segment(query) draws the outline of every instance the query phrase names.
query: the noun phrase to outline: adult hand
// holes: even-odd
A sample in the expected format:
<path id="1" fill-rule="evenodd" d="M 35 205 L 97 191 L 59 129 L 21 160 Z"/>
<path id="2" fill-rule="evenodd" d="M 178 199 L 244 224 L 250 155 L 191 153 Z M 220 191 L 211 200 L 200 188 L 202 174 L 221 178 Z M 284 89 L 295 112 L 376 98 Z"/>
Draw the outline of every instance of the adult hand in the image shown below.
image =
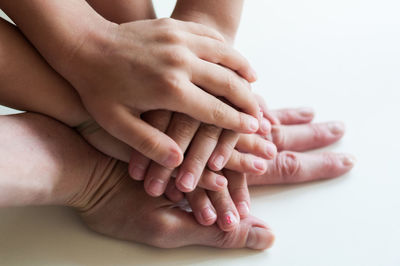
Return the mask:
<path id="1" fill-rule="evenodd" d="M 288 184 L 338 177 L 351 170 L 355 162 L 353 155 L 330 152 L 316 153 L 304 153 L 310 150 L 325 147 L 340 140 L 344 133 L 344 126 L 341 122 L 318 123 L 311 123 L 314 116 L 313 110 L 307 108 L 274 110 L 270 111 L 266 109 L 264 104 L 264 112 L 273 117 L 275 123 L 272 127 L 271 140 L 277 147 L 279 152 L 273 160 L 266 161 L 266 172 L 262 174 L 247 174 L 247 185 Z M 204 225 L 208 225 L 217 221 L 220 227 L 225 230 L 231 230 L 233 225 L 227 226 L 224 214 L 232 210 L 232 200 L 238 212 L 232 212 L 237 217 L 248 217 L 250 202 L 246 181 L 243 177 L 231 175 L 228 184 L 229 193 L 224 190 L 211 193 L 216 201 L 206 196 L 211 194 L 198 187 L 195 191 L 196 197 L 189 194 L 187 198 L 198 222 Z M 256 154 L 257 144 L 262 138 L 254 134 L 252 135 L 242 135 L 236 147 L 241 153 L 236 151 L 231 158 L 233 165 L 247 165 L 246 151 Z M 166 196 L 173 201 L 179 201 L 184 198 L 184 194 L 177 190 L 171 181 L 166 189 Z"/>

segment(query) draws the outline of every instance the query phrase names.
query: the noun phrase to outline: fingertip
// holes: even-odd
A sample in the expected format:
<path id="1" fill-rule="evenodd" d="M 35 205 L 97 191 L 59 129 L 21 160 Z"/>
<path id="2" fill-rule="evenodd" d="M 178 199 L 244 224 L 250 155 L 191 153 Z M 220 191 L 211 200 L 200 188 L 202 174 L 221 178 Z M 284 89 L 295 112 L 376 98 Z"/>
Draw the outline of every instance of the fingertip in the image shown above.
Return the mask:
<path id="1" fill-rule="evenodd" d="M 183 155 L 181 149 L 178 147 L 174 147 L 176 148 L 171 148 L 165 159 L 161 162 L 161 165 L 167 168 L 172 169 L 177 167 L 182 163 L 183 159 Z"/>
<path id="2" fill-rule="evenodd" d="M 229 231 L 233 231 L 239 224 L 240 219 L 239 219 L 238 215 L 234 214 L 234 212 L 230 211 L 226 211 L 222 216 L 218 216 L 217 220 L 218 226 L 219 226 L 221 230 L 229 232 Z"/>
<path id="3" fill-rule="evenodd" d="M 277 149 L 276 145 L 271 142 L 267 142 L 265 150 L 266 158 L 267 159 L 273 159 L 277 154 Z"/>
<path id="4" fill-rule="evenodd" d="M 268 135 L 271 131 L 272 127 L 270 121 L 263 117 L 262 116 L 260 123 L 260 134 L 261 132 L 262 136 L 264 136 Z"/>
<path id="5" fill-rule="evenodd" d="M 224 167 L 225 163 L 225 157 L 221 154 L 215 154 L 217 155 L 213 155 L 208 162 L 208 166 L 211 170 L 215 171 L 219 171 Z"/>
<path id="6" fill-rule="evenodd" d="M 261 227 L 254 226 L 249 229 L 249 230 L 246 243 L 246 247 L 249 248 L 259 250 L 264 250 L 270 248 L 273 244 L 275 240 L 275 237 L 273 233 L 269 229 Z"/>
<path id="7" fill-rule="evenodd" d="M 260 158 L 256 157 L 253 161 L 253 168 L 258 174 L 262 174 L 266 172 L 267 168 L 267 162 L 264 160 Z"/>
<path id="8" fill-rule="evenodd" d="M 346 154 L 344 153 L 339 155 L 341 159 L 342 164 L 347 168 L 351 169 L 352 168 L 353 168 L 357 161 L 355 156 L 351 154 Z"/>
<path id="9" fill-rule="evenodd" d="M 149 181 L 145 183 L 145 189 L 148 194 L 153 197 L 157 197 L 161 196 L 164 192 L 166 187 L 166 183 L 164 180 L 157 178 L 150 178 L 150 180 Z"/>
<path id="10" fill-rule="evenodd" d="M 204 207 L 201 211 L 195 212 L 196 220 L 201 224 L 205 226 L 209 226 L 215 223 L 217 219 L 217 215 L 214 209 L 209 206 Z"/>
<path id="11" fill-rule="evenodd" d="M 176 179 L 176 187 L 182 192 L 183 192 L 187 193 L 193 191 L 196 185 L 196 181 L 194 176 L 193 174 L 189 172 L 185 172 L 183 173 L 181 172 Z"/>
<path id="12" fill-rule="evenodd" d="M 339 121 L 334 121 L 336 122 L 332 122 L 328 123 L 328 127 L 332 135 L 337 136 L 335 137 L 340 137 L 344 135 L 345 130 L 345 126 L 343 122 Z"/>

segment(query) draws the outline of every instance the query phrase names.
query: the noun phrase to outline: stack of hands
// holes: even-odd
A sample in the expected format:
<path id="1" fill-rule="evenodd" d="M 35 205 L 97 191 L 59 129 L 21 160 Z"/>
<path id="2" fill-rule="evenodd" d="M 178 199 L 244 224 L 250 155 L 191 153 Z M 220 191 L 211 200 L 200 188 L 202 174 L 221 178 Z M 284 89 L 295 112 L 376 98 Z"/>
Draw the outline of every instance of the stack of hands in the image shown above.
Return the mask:
<path id="1" fill-rule="evenodd" d="M 274 235 L 265 223 L 250 215 L 249 185 L 261 185 L 295 183 L 340 176 L 352 168 L 355 160 L 350 155 L 327 152 L 310 154 L 303 152 L 329 145 L 339 140 L 345 132 L 341 122 L 312 123 L 314 113 L 310 108 L 269 110 L 262 98 L 251 91 L 251 84 L 257 77 L 247 60 L 232 47 L 241 12 L 242 1 L 196 1 L 179 1 L 171 18 L 156 19 L 150 1 L 115 1 L 111 4 L 100 1 L 13 1 L 0 0 L 0 6 L 13 20 L 18 28 L 4 21 L 0 22 L 0 70 L 0 104 L 29 112 L 0 118 L 1 152 L 0 169 L 8 175 L 0 179 L 0 206 L 58 204 L 76 207 L 90 228 L 106 235 L 168 248 L 197 244 L 228 248 L 246 247 L 256 249 L 264 249 L 272 245 Z M 177 208 L 187 202 L 192 212 Z"/>

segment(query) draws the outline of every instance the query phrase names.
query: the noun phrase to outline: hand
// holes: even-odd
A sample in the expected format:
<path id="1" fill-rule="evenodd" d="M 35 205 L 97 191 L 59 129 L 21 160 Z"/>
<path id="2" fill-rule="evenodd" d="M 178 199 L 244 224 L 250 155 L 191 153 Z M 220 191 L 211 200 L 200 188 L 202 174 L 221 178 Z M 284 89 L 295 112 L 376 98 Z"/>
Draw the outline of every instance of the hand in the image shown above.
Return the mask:
<path id="1" fill-rule="evenodd" d="M 275 158 L 266 162 L 267 166 L 265 174 L 247 174 L 247 185 L 290 184 L 332 178 L 340 176 L 351 170 L 355 162 L 354 157 L 348 154 L 342 154 L 330 152 L 318 153 L 302 153 L 302 152 L 327 146 L 340 140 L 344 133 L 344 126 L 341 122 L 319 123 L 310 123 L 315 115 L 310 108 L 292 109 L 286 109 L 271 111 L 263 104 L 264 113 L 271 117 L 275 124 L 272 128 L 272 141 L 278 147 L 279 152 Z M 250 201 L 246 182 L 243 177 L 230 175 L 228 185 L 229 192 L 225 191 L 212 192 L 214 197 L 218 198 L 218 204 L 206 197 L 211 194 L 198 187 L 195 191 L 196 196 L 187 193 L 186 197 L 198 222 L 203 225 L 213 224 L 216 220 L 222 230 L 231 231 L 234 225 L 228 226 L 224 224 L 225 218 L 224 214 L 232 210 L 234 205 L 239 213 L 233 212 L 237 220 L 239 214 L 240 218 L 247 217 L 249 213 Z M 250 151 L 255 154 L 252 143 L 257 143 L 261 137 L 254 134 L 249 136 L 242 135 L 236 148 L 241 151 Z M 170 182 L 165 193 L 169 199 L 176 202 L 183 199 L 184 195 L 175 188 L 174 184 Z M 238 161 L 247 162 L 246 157 Z"/>
<path id="2" fill-rule="evenodd" d="M 183 192 L 190 192 L 199 184 L 200 187 L 210 190 L 217 191 L 226 186 L 225 178 L 205 168 L 209 158 L 214 159 L 221 154 L 227 158 L 221 164 L 221 169 L 228 162 L 227 168 L 238 171 L 262 174 L 266 169 L 265 161 L 251 155 L 243 155 L 233 150 L 237 142 L 236 135 L 232 132 L 224 130 L 221 136 L 221 129 L 211 125 L 205 125 L 183 114 L 173 114 L 171 120 L 171 114 L 160 111 L 156 112 L 150 112 L 145 114 L 145 120 L 152 125 L 168 135 L 179 145 L 183 152 L 186 152 L 185 160 L 176 174 L 176 184 L 179 190 Z M 168 182 L 173 170 L 164 167 L 150 160 L 139 153 L 134 151 L 131 156 L 130 171 L 131 176 L 136 180 L 145 180 L 145 188 L 148 193 L 153 196 L 159 196 L 164 193 Z M 267 159 L 272 159 L 276 152 L 275 146 L 267 140 L 259 139 L 258 143 L 251 143 L 253 151 L 257 155 Z M 248 160 L 242 160 L 245 156 Z M 246 152 L 251 153 L 248 148 Z M 230 161 L 231 154 L 233 156 Z"/>
<path id="3" fill-rule="evenodd" d="M 169 168 L 173 168 L 179 165 L 182 159 L 182 152 L 173 140 L 140 119 L 140 115 L 146 111 L 157 109 L 164 109 L 185 113 L 200 121 L 241 132 L 255 132 L 258 128 L 257 116 L 259 112 L 254 95 L 249 91 L 249 82 L 254 80 L 250 67 L 246 60 L 229 46 L 217 32 L 205 26 L 196 23 L 176 21 L 172 19 L 161 19 L 132 22 L 126 24 L 110 26 L 108 36 L 100 51 L 94 51 L 90 45 L 83 45 L 75 54 L 70 65 L 78 65 L 77 69 L 71 71 L 69 79 L 79 92 L 85 106 L 97 122 L 111 134 L 158 163 Z M 221 96 L 248 114 L 239 112 L 213 96 Z"/>
<path id="4" fill-rule="evenodd" d="M 246 218 L 234 231 L 227 233 L 220 230 L 215 226 L 207 227 L 198 224 L 190 213 L 172 207 L 173 203 L 163 198 L 152 198 L 143 191 L 142 184 L 128 177 L 127 165 L 104 155 L 89 145 L 75 132 L 63 124 L 48 117 L 32 113 L 25 113 L 17 115 L 0 116 L 0 145 L 0 169 L 2 174 L 0 178 L 0 207 L 36 205 L 65 205 L 77 208 L 85 221 L 96 231 L 117 238 L 129 240 L 166 248 L 170 248 L 195 244 L 226 248 L 246 247 L 263 250 L 272 244 L 273 235 L 263 222 L 253 217 Z"/>

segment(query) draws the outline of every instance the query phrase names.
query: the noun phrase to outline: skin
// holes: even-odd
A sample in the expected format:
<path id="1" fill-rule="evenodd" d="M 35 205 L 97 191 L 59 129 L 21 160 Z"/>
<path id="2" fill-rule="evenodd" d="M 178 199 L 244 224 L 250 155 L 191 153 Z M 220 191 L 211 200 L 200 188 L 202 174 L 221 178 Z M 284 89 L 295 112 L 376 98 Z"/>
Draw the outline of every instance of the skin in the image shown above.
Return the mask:
<path id="1" fill-rule="evenodd" d="M 5 71 L 1 72 L 0 87 L 2 94 L 0 98 L 1 103 L 19 109 L 40 112 L 54 117 L 72 126 L 86 119 L 88 115 L 80 103 L 79 99 L 67 82 L 54 72 L 26 42 L 14 27 L 4 21 L 0 26 L 2 30 L 0 52 L 5 55 L 3 62 Z M 218 191 L 214 193 L 199 190 L 187 196 L 192 207 L 195 211 L 196 217 L 201 224 L 208 225 L 215 222 L 217 212 L 219 217 L 218 222 L 224 230 L 232 230 L 233 225 L 238 225 L 239 219 L 248 216 L 250 204 L 245 178 L 227 174 L 226 177 L 235 176 L 229 183 L 229 189 L 241 192 L 230 196 L 225 183 L 222 188 L 215 185 L 216 175 L 206 178 L 205 188 Z M 252 161 L 248 152 L 257 155 L 262 152 L 265 143 L 262 138 L 249 138 L 244 135 L 240 140 L 237 147 L 246 153 L 234 152 L 226 167 L 233 170 L 250 172 Z M 110 149 L 126 159 L 130 152 L 124 152 L 124 145 L 117 142 L 104 131 L 100 130 L 91 134 L 83 134 L 87 140 L 101 150 L 106 152 Z M 283 111 L 275 113 L 284 123 L 290 121 L 289 117 L 303 117 L 293 111 Z M 171 200 L 179 200 L 184 196 L 171 186 L 166 192 Z M 309 122 L 312 117 L 312 113 L 302 119 L 294 122 Z M 238 221 L 227 226 L 224 223 L 229 215 L 231 221 Z M 26 86 L 30 86 L 29 97 L 18 97 L 18 95 L 27 95 Z M 205 219 L 204 213 L 210 214 L 211 209 L 211 218 Z M 275 128 L 274 132 L 286 132 Z M 288 139 L 286 138 L 274 137 L 277 139 Z M 260 106 L 265 105 L 260 100 Z M 282 147 L 281 141 L 277 143 Z M 13 94 L 8 92 L 13 89 Z M 80 110 L 81 112 L 70 112 Z M 315 142 L 317 146 L 321 144 Z M 273 169 L 273 165 L 268 168 Z"/>
<path id="2" fill-rule="evenodd" d="M 0 6 L 13 20 L 24 34 L 53 68 L 72 84 L 77 91 L 85 107 L 96 121 L 111 134 L 165 167 L 174 168 L 182 162 L 183 155 L 178 145 L 169 137 L 140 119 L 140 115 L 149 110 L 162 109 L 184 113 L 200 121 L 236 131 L 246 133 L 256 132 L 259 128 L 258 117 L 259 111 L 254 97 L 248 89 L 249 83 L 255 80 L 254 72 L 246 60 L 228 44 L 218 32 L 198 23 L 184 22 L 171 19 L 158 19 L 132 22 L 119 25 L 108 21 L 96 13 L 86 2 L 77 0 L 67 1 L 26 0 L 18 1 L 0 0 Z M 233 107 L 214 97 L 222 96 L 231 103 Z M 239 112 L 234 108 L 240 108 L 244 112 Z"/>
<path id="3" fill-rule="evenodd" d="M 154 198 L 147 195 L 143 190 L 140 183 L 129 178 L 126 164 L 118 162 L 100 153 L 87 144 L 81 136 L 63 124 L 44 116 L 31 113 L 0 117 L 0 157 L 0 173 L 0 207 L 36 205 L 62 205 L 75 207 L 89 227 L 100 233 L 121 239 L 140 242 L 159 247 L 170 248 L 191 245 L 203 245 L 224 248 L 237 248 L 246 247 L 256 249 L 265 249 L 272 245 L 274 237 L 270 230 L 262 221 L 250 216 L 241 220 L 239 225 L 227 233 L 216 226 L 203 226 L 197 223 L 192 214 L 172 207 L 172 202 L 163 197 Z M 316 154 L 317 155 L 296 154 L 297 168 L 302 171 L 292 172 L 289 164 L 275 164 L 279 167 L 273 176 L 270 172 L 256 178 L 249 176 L 249 183 L 255 184 L 303 182 L 323 178 L 328 178 L 343 174 L 352 168 L 348 157 L 332 153 Z M 301 144 L 304 148 L 304 137 Z M 296 145 L 293 139 L 291 143 Z"/>
<path id="4" fill-rule="evenodd" d="M 71 86 L 46 63 L 32 46 L 25 40 L 16 27 L 5 21 L 0 20 L 0 52 L 3 56 L 0 66 L 4 71 L 0 72 L 0 103 L 13 108 L 41 113 L 55 118 L 72 127 L 82 123 L 90 118 L 76 93 Z M 199 185 L 204 189 L 215 191 L 213 199 L 222 198 L 228 198 L 216 206 L 211 206 L 211 210 L 216 210 L 221 215 L 230 211 L 231 220 L 239 221 L 239 215 L 232 200 L 227 191 L 227 182 L 222 173 L 218 174 L 210 171 L 205 171 Z M 130 147 L 114 138 L 98 126 L 94 131 L 81 130 L 81 135 L 92 145 L 106 154 L 127 162 L 132 151 Z M 266 165 L 266 161 L 250 154 L 256 154 L 271 142 L 260 139 L 257 144 L 253 146 L 253 151 L 247 150 L 246 153 L 241 153 L 236 150 L 232 152 L 234 160 L 228 161 L 227 168 L 242 172 L 246 172 L 259 174 L 266 171 L 253 170 L 253 163 L 257 160 Z M 162 114 L 169 114 L 162 111 L 155 111 L 161 113 L 154 115 L 146 113 L 143 117 L 148 123 L 161 130 L 164 122 Z M 191 197 L 191 203 L 197 205 L 204 200 L 200 196 L 196 203 L 196 197 Z M 176 194 L 171 197 L 176 200 L 184 195 Z M 217 201 L 207 199 L 210 204 Z M 224 221 L 224 217 L 220 216 L 220 222 Z M 238 179 L 237 174 L 233 179 Z M 225 176 L 229 178 L 230 174 Z M 216 217 L 216 211 L 213 216 Z M 233 213 L 235 217 L 231 217 Z"/>

